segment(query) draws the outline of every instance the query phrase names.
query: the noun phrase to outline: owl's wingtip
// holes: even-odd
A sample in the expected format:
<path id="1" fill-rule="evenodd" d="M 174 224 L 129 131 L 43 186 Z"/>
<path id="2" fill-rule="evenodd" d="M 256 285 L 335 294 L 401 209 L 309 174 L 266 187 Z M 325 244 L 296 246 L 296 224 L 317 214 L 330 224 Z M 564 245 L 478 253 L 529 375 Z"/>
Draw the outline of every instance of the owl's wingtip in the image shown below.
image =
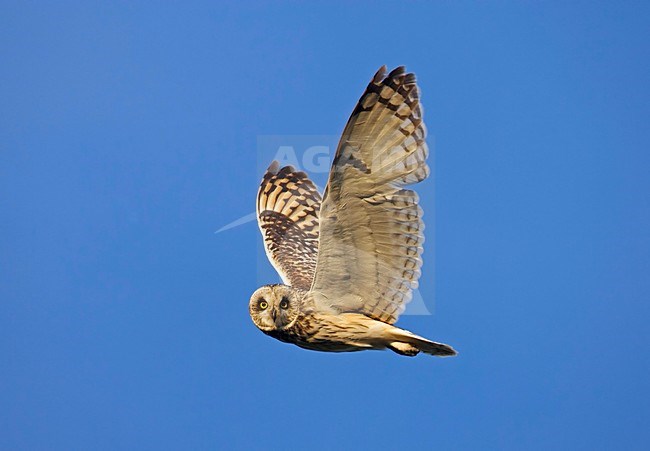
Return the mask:
<path id="1" fill-rule="evenodd" d="M 377 71 L 373 77 L 372 82 L 377 83 L 379 83 L 384 79 L 387 72 L 387 67 L 386 65 L 382 65 Z"/>
<path id="2" fill-rule="evenodd" d="M 278 172 L 279 168 L 279 163 L 277 160 L 273 160 L 267 169 L 267 171 L 265 172 L 275 174 Z"/>
<path id="3" fill-rule="evenodd" d="M 404 77 L 408 83 L 415 83 L 415 75 L 412 73 L 407 73 L 405 65 L 401 65 L 396 67 L 388 73 L 387 65 L 382 65 L 373 77 L 372 82 L 377 84 L 381 82 L 386 79 L 396 79 Z"/>

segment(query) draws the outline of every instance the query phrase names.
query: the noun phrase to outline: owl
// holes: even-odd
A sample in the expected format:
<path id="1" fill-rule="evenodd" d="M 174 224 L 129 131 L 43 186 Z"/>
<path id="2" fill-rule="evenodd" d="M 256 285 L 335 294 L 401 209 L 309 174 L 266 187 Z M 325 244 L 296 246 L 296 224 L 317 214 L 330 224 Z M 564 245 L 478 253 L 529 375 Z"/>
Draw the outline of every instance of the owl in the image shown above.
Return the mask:
<path id="1" fill-rule="evenodd" d="M 426 133 L 415 75 L 399 67 L 388 73 L 384 65 L 374 76 L 353 111 L 342 133 L 323 196 L 306 174 L 289 166 L 281 167 L 274 161 L 264 175 L 257 197 L 257 216 L 267 256 L 285 283 L 263 286 L 254 292 L 249 301 L 249 313 L 255 325 L 264 333 L 281 341 L 312 350 L 334 352 L 389 349 L 401 355 L 414 356 L 421 352 L 437 356 L 454 356 L 457 352 L 448 345 L 431 341 L 394 325 L 417 287 L 421 273 L 424 226 L 417 193 L 405 187 L 420 182 L 428 176 Z"/>

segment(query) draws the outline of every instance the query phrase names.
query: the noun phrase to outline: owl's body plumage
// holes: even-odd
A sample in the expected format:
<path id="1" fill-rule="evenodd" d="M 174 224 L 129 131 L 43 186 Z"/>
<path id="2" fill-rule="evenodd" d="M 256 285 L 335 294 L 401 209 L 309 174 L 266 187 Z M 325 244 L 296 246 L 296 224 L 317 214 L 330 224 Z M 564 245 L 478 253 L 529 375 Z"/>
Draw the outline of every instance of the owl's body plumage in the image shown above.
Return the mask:
<path id="1" fill-rule="evenodd" d="M 383 66 L 374 77 L 352 113 L 339 144 L 323 199 L 306 174 L 288 166 L 281 168 L 273 161 L 262 181 L 257 200 L 258 223 L 262 232 L 268 257 L 283 279 L 284 284 L 260 287 L 252 296 L 249 305 L 251 317 L 258 328 L 276 339 L 308 349 L 333 352 L 345 352 L 372 349 L 390 349 L 402 355 L 415 355 L 420 352 L 446 357 L 457 353 L 450 346 L 425 339 L 393 325 L 410 299 L 420 276 L 424 224 L 416 193 L 403 187 L 419 182 L 428 176 L 426 135 L 415 77 L 400 67 L 387 74 Z"/>

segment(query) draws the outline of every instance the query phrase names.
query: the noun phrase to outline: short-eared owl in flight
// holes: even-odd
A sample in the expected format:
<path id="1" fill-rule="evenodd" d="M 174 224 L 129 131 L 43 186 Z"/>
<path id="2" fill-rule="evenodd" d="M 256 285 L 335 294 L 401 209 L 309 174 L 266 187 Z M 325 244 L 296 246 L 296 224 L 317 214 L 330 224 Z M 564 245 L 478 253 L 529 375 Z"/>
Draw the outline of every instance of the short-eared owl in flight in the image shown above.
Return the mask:
<path id="1" fill-rule="evenodd" d="M 280 168 L 277 162 L 272 163 L 263 178 L 257 198 L 257 213 L 267 255 L 285 284 L 262 286 L 251 296 L 249 310 L 252 320 L 261 331 L 279 340 L 312 350 L 338 352 L 378 349 L 388 349 L 403 355 L 413 356 L 421 352 L 438 356 L 452 356 L 457 353 L 448 345 L 431 341 L 393 325 L 411 298 L 421 273 L 424 224 L 416 193 L 404 187 L 419 182 L 428 177 L 426 133 L 415 75 L 400 67 L 388 73 L 383 66 L 374 76 L 352 113 L 339 142 L 323 198 L 305 173 L 288 166 Z"/>

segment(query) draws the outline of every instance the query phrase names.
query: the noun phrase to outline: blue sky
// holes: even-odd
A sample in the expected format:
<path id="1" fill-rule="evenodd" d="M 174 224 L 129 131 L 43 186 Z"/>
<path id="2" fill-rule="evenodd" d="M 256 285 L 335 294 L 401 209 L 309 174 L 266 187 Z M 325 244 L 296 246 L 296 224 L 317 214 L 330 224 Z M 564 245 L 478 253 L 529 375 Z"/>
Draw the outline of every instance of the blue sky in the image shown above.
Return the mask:
<path id="1" fill-rule="evenodd" d="M 0 7 L 0 205 L 4 213 L 0 222 L 0 449 L 22 450 L 279 448 L 524 449 L 643 449 L 648 447 L 650 277 L 649 6 L 642 2 L 458 2 L 255 3 L 179 2 L 172 4 L 2 2 Z M 215 235 L 221 226 L 252 212 L 261 170 L 274 156 L 257 145 L 259 136 L 331 136 L 340 133 L 358 97 L 377 67 L 403 65 L 418 74 L 433 148 L 433 176 L 419 186 L 428 232 L 420 294 L 434 315 L 402 317 L 399 325 L 454 346 L 461 353 L 456 359 L 408 358 L 382 352 L 335 355 L 305 351 L 267 338 L 251 324 L 246 306 L 260 279 L 275 282 L 270 266 L 258 264 L 262 244 L 254 222 Z"/>

